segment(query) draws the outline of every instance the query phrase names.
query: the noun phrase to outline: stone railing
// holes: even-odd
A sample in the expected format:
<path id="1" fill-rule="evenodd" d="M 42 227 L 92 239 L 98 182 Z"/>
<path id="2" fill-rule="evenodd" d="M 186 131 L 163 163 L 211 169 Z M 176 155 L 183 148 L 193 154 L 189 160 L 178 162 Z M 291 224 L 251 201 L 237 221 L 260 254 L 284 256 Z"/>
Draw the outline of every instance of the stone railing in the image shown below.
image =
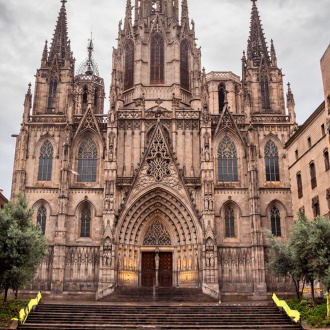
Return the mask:
<path id="1" fill-rule="evenodd" d="M 207 74 L 206 75 L 206 79 L 207 81 L 218 80 L 233 80 L 238 83 L 240 83 L 240 77 L 231 72 L 232 71 L 226 72 L 219 72 L 213 71 Z"/>

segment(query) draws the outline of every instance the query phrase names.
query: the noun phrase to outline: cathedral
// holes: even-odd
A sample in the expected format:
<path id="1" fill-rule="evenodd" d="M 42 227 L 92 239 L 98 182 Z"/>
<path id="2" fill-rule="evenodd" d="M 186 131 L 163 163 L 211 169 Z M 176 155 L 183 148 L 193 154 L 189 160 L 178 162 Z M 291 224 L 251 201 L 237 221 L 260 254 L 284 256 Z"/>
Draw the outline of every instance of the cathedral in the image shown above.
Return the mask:
<path id="1" fill-rule="evenodd" d="M 119 23 L 118 42 L 112 56 L 112 79 L 109 91 L 110 105 L 105 101 L 106 95 L 104 81 L 93 58 L 93 41 L 88 43 L 88 57 L 77 70 L 67 31 L 66 1 L 63 0 L 51 43 L 44 46 L 40 67 L 37 71 L 33 96 L 30 84 L 25 99 L 21 131 L 17 138 L 12 188 L 12 200 L 22 192 L 35 212 L 33 220 L 39 224 L 48 241 L 49 251 L 30 289 L 40 290 L 51 296 L 78 296 L 98 299 L 108 296 L 118 287 L 165 287 L 200 288 L 209 295 L 223 299 L 240 296 L 246 299 L 264 299 L 271 291 L 292 291 L 291 281 L 285 278 L 276 278 L 267 272 L 267 246 L 263 236 L 264 227 L 285 241 L 293 221 L 287 153 L 283 146 L 297 128 L 294 98 L 289 85 L 285 98 L 282 72 L 278 65 L 274 44 L 267 45 L 256 1 L 252 0 L 251 22 L 246 52 L 243 52 L 241 77 L 231 72 L 206 72 L 201 63 L 202 55 L 196 44 L 195 24 L 189 17 L 188 0 L 127 0 L 125 18 Z"/>

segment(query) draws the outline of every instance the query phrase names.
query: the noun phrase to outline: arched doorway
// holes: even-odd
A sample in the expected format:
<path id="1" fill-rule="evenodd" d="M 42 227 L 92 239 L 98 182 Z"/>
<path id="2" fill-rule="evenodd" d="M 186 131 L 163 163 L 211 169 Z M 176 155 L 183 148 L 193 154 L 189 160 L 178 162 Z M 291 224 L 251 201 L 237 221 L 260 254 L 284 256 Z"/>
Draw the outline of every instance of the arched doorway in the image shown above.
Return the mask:
<path id="1" fill-rule="evenodd" d="M 119 286 L 151 286 L 155 283 L 164 286 L 196 287 L 200 281 L 202 245 L 202 233 L 201 226 L 187 206 L 183 203 L 181 198 L 161 188 L 155 188 L 136 199 L 122 215 L 117 233 L 118 248 L 117 253 L 117 282 Z"/>

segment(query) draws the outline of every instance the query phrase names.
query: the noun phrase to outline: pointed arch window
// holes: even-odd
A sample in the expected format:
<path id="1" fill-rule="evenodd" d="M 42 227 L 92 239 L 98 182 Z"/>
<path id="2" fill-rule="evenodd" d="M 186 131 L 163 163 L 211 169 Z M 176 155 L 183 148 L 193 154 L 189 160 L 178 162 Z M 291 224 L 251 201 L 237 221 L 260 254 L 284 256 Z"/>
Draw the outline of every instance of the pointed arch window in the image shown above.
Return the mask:
<path id="1" fill-rule="evenodd" d="M 134 84 L 134 45 L 133 41 L 129 41 L 126 45 L 125 50 L 125 69 L 124 88 L 126 90 L 132 88 Z"/>
<path id="2" fill-rule="evenodd" d="M 88 102 L 88 87 L 86 86 L 84 86 L 83 91 L 83 104 L 87 104 Z"/>
<path id="3" fill-rule="evenodd" d="M 82 209 L 81 213 L 80 230 L 80 237 L 90 237 L 91 219 L 91 210 L 89 205 L 87 203 Z"/>
<path id="4" fill-rule="evenodd" d="M 150 78 L 150 83 L 153 84 L 164 84 L 164 40 L 160 34 L 157 33 L 152 35 L 151 40 L 151 57 Z"/>
<path id="5" fill-rule="evenodd" d="M 279 164 L 278 149 L 276 145 L 272 140 L 268 141 L 265 147 L 265 157 L 266 177 L 266 181 L 270 182 L 277 181 L 275 182 L 280 181 Z"/>
<path id="6" fill-rule="evenodd" d="M 282 236 L 281 231 L 281 218 L 279 209 L 275 206 L 271 209 L 270 217 L 271 215 L 271 226 L 272 234 L 277 237 L 278 237 Z"/>
<path id="7" fill-rule="evenodd" d="M 264 73 L 262 73 L 260 79 L 260 84 L 262 103 L 263 111 L 268 112 L 272 111 L 271 110 L 270 102 L 269 85 L 269 81 L 267 75 Z"/>
<path id="8" fill-rule="evenodd" d="M 95 89 L 94 94 L 94 106 L 96 107 L 98 104 L 98 89 Z"/>
<path id="9" fill-rule="evenodd" d="M 227 238 L 231 238 L 236 237 L 235 232 L 235 213 L 233 208 L 231 205 L 227 205 L 225 209 L 225 237 Z"/>
<path id="10" fill-rule="evenodd" d="M 224 83 L 219 85 L 218 94 L 219 109 L 219 113 L 221 113 L 223 111 L 226 99 L 226 92 Z"/>
<path id="11" fill-rule="evenodd" d="M 45 206 L 41 206 L 38 208 L 37 215 L 37 223 L 40 227 L 42 231 L 42 232 L 45 236 L 46 224 L 47 214 L 47 210 Z"/>
<path id="12" fill-rule="evenodd" d="M 96 145 L 92 139 L 88 136 L 82 143 L 79 150 L 78 157 L 78 171 L 79 175 L 77 177 L 77 182 L 96 182 L 97 166 L 97 162 L 98 154 Z"/>
<path id="13" fill-rule="evenodd" d="M 234 143 L 227 135 L 221 142 L 218 149 L 218 182 L 238 182 L 238 168 L 237 151 Z"/>
<path id="14" fill-rule="evenodd" d="M 54 112 L 56 95 L 57 91 L 58 84 L 57 77 L 51 77 L 49 84 L 48 103 L 47 108 L 47 112 Z"/>
<path id="15" fill-rule="evenodd" d="M 181 87 L 187 90 L 189 90 L 189 59 L 188 54 L 189 56 L 189 50 L 187 40 L 186 42 L 185 40 L 181 42 L 180 49 L 180 73 Z"/>
<path id="16" fill-rule="evenodd" d="M 51 181 L 52 173 L 53 153 L 53 147 L 49 140 L 46 140 L 43 144 L 40 150 L 39 162 L 38 173 L 38 181 Z"/>

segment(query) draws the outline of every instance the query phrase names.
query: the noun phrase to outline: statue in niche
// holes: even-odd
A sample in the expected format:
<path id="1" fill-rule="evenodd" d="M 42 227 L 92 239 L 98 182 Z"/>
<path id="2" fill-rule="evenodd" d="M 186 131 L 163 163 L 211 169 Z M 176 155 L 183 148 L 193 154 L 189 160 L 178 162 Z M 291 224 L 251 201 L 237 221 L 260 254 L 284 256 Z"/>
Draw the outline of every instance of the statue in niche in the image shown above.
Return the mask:
<path id="1" fill-rule="evenodd" d="M 208 162 L 210 161 L 210 152 L 208 147 L 206 147 L 205 150 L 205 161 Z"/>
<path id="2" fill-rule="evenodd" d="M 104 242 L 103 251 L 103 259 L 102 257 L 103 266 L 110 267 L 112 263 L 112 246 L 111 239 L 108 237 L 107 237 Z"/>
<path id="3" fill-rule="evenodd" d="M 156 252 L 155 259 L 155 267 L 157 271 L 159 268 L 159 263 L 160 259 L 159 254 L 160 253 Z"/>

